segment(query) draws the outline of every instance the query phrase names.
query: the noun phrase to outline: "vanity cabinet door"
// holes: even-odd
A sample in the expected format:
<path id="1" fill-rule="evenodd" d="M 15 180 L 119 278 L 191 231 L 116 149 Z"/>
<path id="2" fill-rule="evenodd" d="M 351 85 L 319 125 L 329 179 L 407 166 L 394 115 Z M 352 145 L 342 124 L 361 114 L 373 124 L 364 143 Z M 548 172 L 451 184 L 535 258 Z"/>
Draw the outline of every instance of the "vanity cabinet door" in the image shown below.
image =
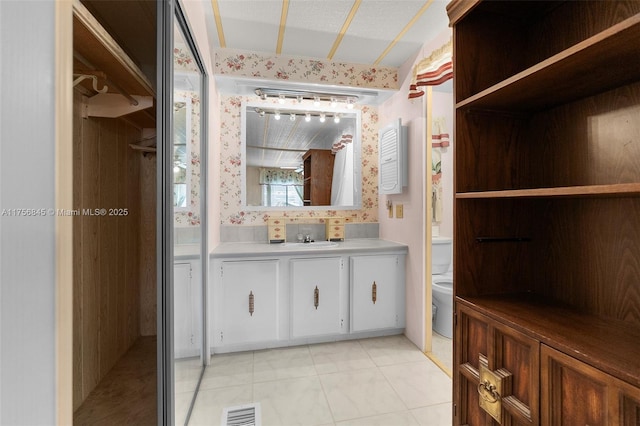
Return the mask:
<path id="1" fill-rule="evenodd" d="M 394 255 L 377 255 L 373 256 L 352 256 L 350 260 L 351 282 L 351 332 L 394 328 L 403 328 L 405 324 L 405 293 L 404 270 L 404 256 Z"/>
<path id="2" fill-rule="evenodd" d="M 216 301 L 217 319 L 214 331 L 214 346 L 241 344 L 265 341 L 273 341 L 278 339 L 278 322 L 279 260 L 226 261 L 221 262 L 219 273 L 219 287 L 216 292 L 217 296 Z"/>
<path id="3" fill-rule="evenodd" d="M 193 306 L 194 292 L 192 276 L 192 264 L 187 262 L 174 264 L 174 337 L 174 357 L 181 358 L 198 355 L 198 350 L 196 344 L 196 333 L 195 326 L 196 322 L 193 317 Z"/>
<path id="4" fill-rule="evenodd" d="M 293 338 L 335 334 L 340 333 L 342 324 L 340 290 L 343 285 L 342 274 L 343 262 L 341 257 L 326 258 L 291 259 L 290 263 L 291 279 L 291 332 Z"/>

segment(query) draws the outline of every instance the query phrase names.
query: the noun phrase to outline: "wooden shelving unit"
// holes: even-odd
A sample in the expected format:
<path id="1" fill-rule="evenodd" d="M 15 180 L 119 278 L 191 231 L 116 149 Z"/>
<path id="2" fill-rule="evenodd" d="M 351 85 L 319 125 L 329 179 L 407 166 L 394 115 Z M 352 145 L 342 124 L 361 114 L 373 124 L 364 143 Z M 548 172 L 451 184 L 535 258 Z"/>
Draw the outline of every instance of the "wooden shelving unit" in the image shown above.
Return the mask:
<path id="1" fill-rule="evenodd" d="M 330 150 L 316 149 L 310 149 L 303 156 L 304 181 L 303 186 L 303 201 L 305 206 L 319 206 L 331 204 L 331 195 L 334 161 L 335 157 Z"/>
<path id="2" fill-rule="evenodd" d="M 447 7 L 454 30 L 454 88 L 456 109 L 454 283 L 456 331 L 454 341 L 454 424 L 516 423 L 521 424 L 640 424 L 640 190 L 640 1 L 554 1 L 522 2 L 455 0 Z M 493 398 L 488 380 L 498 380 L 503 388 L 499 398 Z"/>

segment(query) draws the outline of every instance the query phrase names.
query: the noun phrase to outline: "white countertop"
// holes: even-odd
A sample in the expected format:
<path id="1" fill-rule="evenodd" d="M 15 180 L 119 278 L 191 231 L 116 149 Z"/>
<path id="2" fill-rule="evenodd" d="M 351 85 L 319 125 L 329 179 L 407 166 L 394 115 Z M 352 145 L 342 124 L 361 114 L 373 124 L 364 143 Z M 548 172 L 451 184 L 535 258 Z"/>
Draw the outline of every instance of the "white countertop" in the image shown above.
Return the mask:
<path id="1" fill-rule="evenodd" d="M 174 260 L 189 260 L 199 258 L 201 254 L 201 244 L 175 244 L 174 247 Z"/>
<path id="2" fill-rule="evenodd" d="M 312 256 L 315 254 L 321 255 L 332 254 L 358 254 L 364 252 L 370 252 L 374 253 L 395 251 L 398 252 L 407 253 L 408 249 L 407 245 L 390 241 L 378 239 L 367 238 L 365 239 L 352 239 L 337 243 L 334 247 L 304 248 L 278 243 L 270 244 L 266 242 L 234 242 L 222 243 L 211 252 L 211 257 L 218 258 L 260 256 L 269 256 L 280 255 L 284 256 L 299 255 Z"/>

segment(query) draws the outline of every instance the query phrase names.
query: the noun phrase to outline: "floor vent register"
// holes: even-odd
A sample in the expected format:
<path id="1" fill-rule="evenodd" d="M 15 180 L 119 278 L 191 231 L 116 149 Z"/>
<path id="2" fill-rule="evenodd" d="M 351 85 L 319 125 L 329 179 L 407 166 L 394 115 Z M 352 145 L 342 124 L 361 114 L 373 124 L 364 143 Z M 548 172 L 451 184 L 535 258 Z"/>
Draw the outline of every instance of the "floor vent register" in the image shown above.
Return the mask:
<path id="1" fill-rule="evenodd" d="M 224 426 L 261 426 L 261 412 L 259 403 L 250 404 L 225 408 L 223 411 L 221 424 Z"/>

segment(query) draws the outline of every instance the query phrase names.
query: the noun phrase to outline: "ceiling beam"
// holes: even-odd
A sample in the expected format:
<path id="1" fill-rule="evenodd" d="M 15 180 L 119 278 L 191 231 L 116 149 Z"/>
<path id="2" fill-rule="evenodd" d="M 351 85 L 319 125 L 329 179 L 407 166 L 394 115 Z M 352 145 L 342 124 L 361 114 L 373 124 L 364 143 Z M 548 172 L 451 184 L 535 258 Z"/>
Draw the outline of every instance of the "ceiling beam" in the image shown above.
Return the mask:
<path id="1" fill-rule="evenodd" d="M 391 42 L 373 64 L 375 66 L 379 65 L 382 60 L 392 49 L 397 43 L 406 33 L 418 20 L 422 15 L 430 6 L 434 0 L 429 0 L 425 2 L 425 3 L 416 14 L 409 22 Z"/>
<path id="2" fill-rule="evenodd" d="M 343 38 L 352 22 L 359 7 L 363 0 L 355 0 L 349 13 L 327 57 L 328 60 L 331 60 L 335 54 Z"/>
<path id="3" fill-rule="evenodd" d="M 221 16 L 220 14 L 218 0 L 211 0 L 212 4 L 217 33 L 221 49 L 222 48 L 226 48 L 226 43 L 223 29 Z"/>
<path id="4" fill-rule="evenodd" d="M 276 54 L 281 54 L 286 24 L 289 5 L 289 0 L 283 0 L 282 7 L 281 18 L 279 26 L 279 31 L 276 50 Z"/>

